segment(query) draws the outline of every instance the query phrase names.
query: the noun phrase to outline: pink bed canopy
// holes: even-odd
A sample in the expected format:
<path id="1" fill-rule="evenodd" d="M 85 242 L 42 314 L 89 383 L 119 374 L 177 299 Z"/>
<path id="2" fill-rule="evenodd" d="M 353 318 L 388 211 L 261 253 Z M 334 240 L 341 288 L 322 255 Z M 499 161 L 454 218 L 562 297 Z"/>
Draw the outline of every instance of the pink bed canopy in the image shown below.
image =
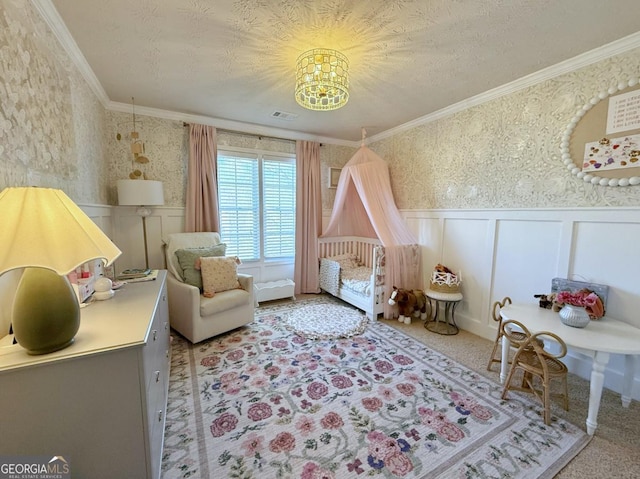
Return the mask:
<path id="1" fill-rule="evenodd" d="M 394 286 L 406 289 L 423 289 L 421 250 L 413 233 L 411 232 L 396 206 L 391 187 L 388 164 L 363 144 L 343 168 L 338 181 L 335 200 L 329 223 L 322 237 L 355 236 L 379 239 L 385 248 L 386 267 L 385 298 L 389 297 Z M 391 318 L 394 308 L 385 302 L 384 317 Z"/>

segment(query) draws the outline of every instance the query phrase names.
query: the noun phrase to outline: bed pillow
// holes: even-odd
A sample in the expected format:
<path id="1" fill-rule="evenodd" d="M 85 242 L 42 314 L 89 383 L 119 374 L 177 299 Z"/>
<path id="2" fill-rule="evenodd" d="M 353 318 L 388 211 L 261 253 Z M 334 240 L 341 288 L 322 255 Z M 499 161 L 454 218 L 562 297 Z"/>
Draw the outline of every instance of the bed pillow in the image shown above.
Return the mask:
<path id="1" fill-rule="evenodd" d="M 226 252 L 226 243 L 220 243 L 214 246 L 202 248 L 193 248 L 179 249 L 174 251 L 180 265 L 180 269 L 182 273 L 182 278 L 184 282 L 198 288 L 202 291 L 203 287 L 199 261 L 200 257 L 215 257 L 224 256 Z"/>
<path id="2" fill-rule="evenodd" d="M 216 293 L 240 288 L 237 275 L 237 271 L 238 257 L 201 257 L 201 268 L 204 296 L 209 298 L 213 297 Z"/>
<path id="3" fill-rule="evenodd" d="M 355 254 L 343 254 L 326 258 L 338 262 L 343 269 L 351 269 L 360 266 L 360 264 Z"/>

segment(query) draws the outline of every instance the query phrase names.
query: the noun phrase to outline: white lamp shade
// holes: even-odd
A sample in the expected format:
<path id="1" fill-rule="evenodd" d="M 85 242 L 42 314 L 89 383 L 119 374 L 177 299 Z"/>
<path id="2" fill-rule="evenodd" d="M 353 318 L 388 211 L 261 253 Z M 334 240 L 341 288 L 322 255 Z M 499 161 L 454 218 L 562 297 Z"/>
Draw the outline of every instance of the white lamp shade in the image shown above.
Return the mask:
<path id="1" fill-rule="evenodd" d="M 108 266 L 122 253 L 95 223 L 61 190 L 35 187 L 4 188 L 0 195 L 0 274 L 13 269 L 32 267 L 39 267 L 55 271 L 58 275 L 65 275 L 84 263 L 96 259 L 104 259 Z"/>
<path id="2" fill-rule="evenodd" d="M 143 206 L 156 206 L 164 204 L 163 187 L 162 182 L 151 180 L 140 180 L 126 179 L 117 181 L 118 201 L 118 205 Z"/>

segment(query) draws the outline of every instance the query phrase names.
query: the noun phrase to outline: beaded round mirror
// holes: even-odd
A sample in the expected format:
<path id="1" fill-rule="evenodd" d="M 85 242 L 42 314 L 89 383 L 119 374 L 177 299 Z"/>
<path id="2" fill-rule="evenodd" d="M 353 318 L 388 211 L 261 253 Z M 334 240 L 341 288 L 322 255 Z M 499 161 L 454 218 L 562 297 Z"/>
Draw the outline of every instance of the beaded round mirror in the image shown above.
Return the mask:
<path id="1" fill-rule="evenodd" d="M 634 77 L 596 95 L 575 114 L 562 137 L 561 142 L 562 160 L 572 174 L 590 184 L 604 186 L 629 186 L 640 185 L 640 86 L 638 77 Z"/>

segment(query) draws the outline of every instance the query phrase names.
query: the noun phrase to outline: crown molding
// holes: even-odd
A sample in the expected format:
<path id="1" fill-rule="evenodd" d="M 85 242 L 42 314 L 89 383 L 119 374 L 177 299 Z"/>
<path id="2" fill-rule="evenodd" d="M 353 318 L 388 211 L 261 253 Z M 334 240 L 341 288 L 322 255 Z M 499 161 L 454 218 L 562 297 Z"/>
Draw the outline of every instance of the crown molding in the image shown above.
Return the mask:
<path id="1" fill-rule="evenodd" d="M 147 107 L 135 105 L 136 115 L 141 115 L 181 122 L 208 125 L 221 129 L 247 134 L 291 140 L 315 141 L 323 143 L 357 148 L 360 143 L 352 141 L 336 139 L 335 138 L 311 135 L 293 130 L 281 129 L 255 124 L 215 118 Z M 133 110 L 131 104 L 109 101 L 105 108 L 108 110 L 132 114 Z"/>
<path id="2" fill-rule="evenodd" d="M 365 139 L 367 145 L 443 118 L 523 89 L 628 51 L 640 47 L 640 31 L 628 36 L 506 84 L 448 106 L 437 111 L 385 131 Z M 131 113 L 131 106 L 127 104 L 112 102 L 92 70 L 53 4 L 50 0 L 30 0 L 55 35 L 105 109 L 116 111 Z M 136 111 L 141 114 L 172 120 L 210 125 L 225 129 L 258 135 L 300 140 L 317 141 L 324 143 L 357 148 L 361 145 L 361 141 L 351 141 L 310 135 L 292 130 L 280 129 L 254 124 L 143 107 L 136 106 Z"/>
<path id="3" fill-rule="evenodd" d="M 42 18 L 52 31 L 74 64 L 105 109 L 122 112 L 131 113 L 132 109 L 131 105 L 111 101 L 56 9 L 51 0 L 30 0 Z M 320 136 L 315 136 L 291 130 L 273 128 L 260 125 L 187 114 L 151 108 L 136 106 L 136 112 L 143 115 L 184 122 L 211 125 L 223 129 L 258 135 L 295 140 L 317 141 L 323 143 L 354 147 L 358 147 L 358 142 L 355 142 Z"/>
<path id="4" fill-rule="evenodd" d="M 572 58 L 523 77 L 519 79 L 448 106 L 437 111 L 385 131 L 368 138 L 367 144 L 396 135 L 400 133 L 441 119 L 475 106 L 494 100 L 556 77 L 579 69 L 636 48 L 640 47 L 640 31 L 628 36 Z"/>
<path id="5" fill-rule="evenodd" d="M 70 58 L 100 102 L 106 107 L 109 99 L 104 89 L 75 41 L 66 26 L 56 9 L 51 0 L 31 0 L 32 4 L 52 31 Z"/>

